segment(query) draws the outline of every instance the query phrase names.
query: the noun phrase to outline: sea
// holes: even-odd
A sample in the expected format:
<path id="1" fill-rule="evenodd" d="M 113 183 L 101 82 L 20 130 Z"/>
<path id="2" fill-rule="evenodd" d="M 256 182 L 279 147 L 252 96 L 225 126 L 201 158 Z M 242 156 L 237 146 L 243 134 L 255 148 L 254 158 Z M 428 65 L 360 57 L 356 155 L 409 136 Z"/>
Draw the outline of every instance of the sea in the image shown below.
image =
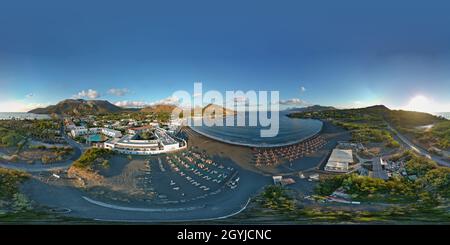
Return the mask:
<path id="1" fill-rule="evenodd" d="M 440 112 L 442 113 L 438 113 L 438 115 L 445 117 L 446 119 L 450 119 L 450 112 Z"/>
<path id="2" fill-rule="evenodd" d="M 32 120 L 36 119 L 39 120 L 48 119 L 52 118 L 48 115 L 44 114 L 38 114 L 22 112 L 0 112 L 0 120 L 9 120 L 14 119 L 19 120 L 23 120 L 27 119 Z"/>
<path id="3" fill-rule="evenodd" d="M 323 124 L 321 121 L 313 119 L 300 119 L 287 117 L 285 112 L 280 112 L 279 119 L 279 131 L 277 135 L 273 137 L 261 137 L 260 133 L 262 129 L 267 129 L 270 127 L 264 127 L 259 124 L 256 126 L 208 126 L 204 125 L 200 126 L 190 126 L 193 130 L 203 135 L 216 140 L 231 144 L 255 147 L 275 147 L 289 145 L 297 143 L 307 139 L 317 134 L 322 130 Z M 248 112 L 245 117 L 248 118 Z M 247 119 L 246 125 L 248 125 L 248 121 Z"/>

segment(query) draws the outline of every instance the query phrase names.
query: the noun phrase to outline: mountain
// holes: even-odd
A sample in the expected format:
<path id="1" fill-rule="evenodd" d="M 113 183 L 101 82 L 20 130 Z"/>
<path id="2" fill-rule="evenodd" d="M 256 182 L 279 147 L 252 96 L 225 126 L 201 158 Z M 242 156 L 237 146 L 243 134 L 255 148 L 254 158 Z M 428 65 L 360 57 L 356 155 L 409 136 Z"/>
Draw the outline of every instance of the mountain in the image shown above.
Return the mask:
<path id="1" fill-rule="evenodd" d="M 317 111 L 295 111 L 288 114 L 289 117 L 310 118 L 332 118 L 347 119 L 351 121 L 366 121 L 371 122 L 384 120 L 396 126 L 401 126 L 407 128 L 418 126 L 433 124 L 446 119 L 427 113 L 411 111 L 397 110 L 392 110 L 383 105 L 375 105 L 363 108 L 347 109 L 337 109 Z"/>
<path id="2" fill-rule="evenodd" d="M 203 108 L 202 113 L 203 116 L 205 112 L 205 111 L 209 113 L 213 116 L 215 116 L 215 113 L 219 113 L 222 112 L 223 116 L 235 115 L 237 113 L 233 110 L 231 110 L 215 104 L 209 103 L 211 104 L 209 104 Z"/>
<path id="3" fill-rule="evenodd" d="M 438 123 L 436 122 L 446 121 L 447 119 L 427 113 L 421 112 L 412 111 L 396 110 L 390 110 L 390 111 L 387 117 L 386 117 L 388 121 L 389 121 L 395 125 L 401 125 L 404 127 L 414 127 L 433 124 Z"/>
<path id="4" fill-rule="evenodd" d="M 286 110 L 286 111 L 291 113 L 304 112 L 324 111 L 329 110 L 333 110 L 337 109 L 331 106 L 311 105 L 313 106 L 311 106 L 300 108 L 291 108 Z"/>
<path id="5" fill-rule="evenodd" d="M 157 105 L 149 106 L 141 109 L 140 111 L 142 112 L 149 113 L 172 113 L 173 110 L 177 109 L 177 106 L 173 105 L 159 104 Z"/>
<path id="6" fill-rule="evenodd" d="M 39 108 L 29 111 L 30 113 L 41 114 L 49 114 L 70 115 L 74 116 L 87 115 L 92 115 L 106 113 L 110 113 L 119 112 L 123 110 L 121 107 L 116 106 L 105 100 L 94 100 L 72 99 L 68 99 L 60 102 L 55 105 L 52 105 L 45 108 Z"/>
<path id="7" fill-rule="evenodd" d="M 174 105 L 158 104 L 141 109 L 141 112 L 150 113 L 167 113 L 171 114 L 174 111 L 181 114 L 182 116 L 182 109 Z M 236 113 L 232 110 L 226 109 L 224 107 L 214 104 L 208 104 L 208 105 L 202 108 L 201 110 L 203 115 L 206 111 L 211 112 L 214 116 L 214 113 L 222 111 L 224 116 L 230 115 L 234 115 Z M 195 111 L 195 109 L 191 109 L 191 115 L 194 115 Z"/>

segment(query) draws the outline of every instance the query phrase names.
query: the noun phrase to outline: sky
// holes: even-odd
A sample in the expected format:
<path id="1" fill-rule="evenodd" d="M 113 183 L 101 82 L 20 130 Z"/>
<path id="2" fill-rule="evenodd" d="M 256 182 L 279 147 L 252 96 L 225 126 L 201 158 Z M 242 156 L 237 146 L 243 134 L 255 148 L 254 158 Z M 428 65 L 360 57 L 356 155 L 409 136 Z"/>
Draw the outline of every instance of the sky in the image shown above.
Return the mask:
<path id="1" fill-rule="evenodd" d="M 196 1 L 84 1 L 42 0 L 38 1 L 2 0 L 0 4 L 0 111 L 25 111 L 36 107 L 49 105 L 68 98 L 103 99 L 122 106 L 139 106 L 172 101 L 171 94 L 179 89 L 193 93 L 193 82 L 202 82 L 204 90 L 279 91 L 282 106 L 286 108 L 318 104 L 347 108 L 383 104 L 393 109 L 404 109 L 431 112 L 450 111 L 450 18 L 448 1 L 322 1 L 268 1 L 258 0 Z"/>

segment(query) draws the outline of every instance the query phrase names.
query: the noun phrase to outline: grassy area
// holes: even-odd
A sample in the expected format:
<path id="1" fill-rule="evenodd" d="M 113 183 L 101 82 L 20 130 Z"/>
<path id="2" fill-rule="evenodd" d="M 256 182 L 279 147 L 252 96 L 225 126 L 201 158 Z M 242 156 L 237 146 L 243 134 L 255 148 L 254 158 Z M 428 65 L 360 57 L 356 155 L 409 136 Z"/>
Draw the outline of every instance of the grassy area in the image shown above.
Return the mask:
<path id="1" fill-rule="evenodd" d="M 429 130 L 413 128 L 400 128 L 400 131 L 409 135 L 416 139 L 425 148 L 437 147 L 436 148 L 449 151 L 450 149 L 450 121 L 444 121 L 438 122 L 431 128 Z M 429 150 L 432 151 L 434 150 Z"/>
<path id="2" fill-rule="evenodd" d="M 435 207 L 439 205 L 448 205 L 450 196 L 450 169 L 445 167 L 439 167 L 433 161 L 410 152 L 407 152 L 404 157 L 407 161 L 405 167 L 408 176 L 416 176 L 414 180 L 401 176 L 385 180 L 373 178 L 366 176 L 360 176 L 356 174 L 340 175 L 325 178 L 321 180 L 316 190 L 319 195 L 329 195 L 338 188 L 343 188 L 355 200 L 375 202 L 401 203 L 410 202 L 416 202 L 425 207 Z"/>
<path id="3" fill-rule="evenodd" d="M 449 149 L 450 145 L 450 121 L 427 113 L 398 110 L 391 110 L 381 105 L 358 109 L 330 110 L 311 112 L 294 113 L 290 115 L 291 117 L 327 119 L 336 124 L 352 131 L 353 140 L 364 142 L 384 142 L 387 147 L 395 148 L 399 146 L 387 129 L 386 121 L 403 133 L 408 133 L 413 136 L 428 147 L 435 146 L 441 149 Z M 416 129 L 416 127 L 430 124 L 436 124 L 431 130 L 427 131 Z"/>
<path id="4" fill-rule="evenodd" d="M 84 169 L 91 170 L 98 164 L 104 167 L 108 167 L 109 163 L 107 159 L 113 153 L 112 151 L 108 149 L 96 148 L 90 148 L 76 161 L 74 162 L 72 166 L 78 168 Z"/>
<path id="5" fill-rule="evenodd" d="M 307 118 L 313 118 L 330 120 L 334 124 L 352 132 L 352 140 L 356 142 L 367 143 L 383 143 L 386 147 L 393 148 L 397 148 L 400 146 L 388 129 L 385 119 L 385 115 L 389 115 L 390 111 L 386 107 L 380 106 L 374 106 L 374 107 L 359 109 L 337 110 L 330 110 L 313 112 L 295 113 L 291 114 L 290 117 Z"/>
<path id="6" fill-rule="evenodd" d="M 276 185 L 271 185 L 266 187 L 264 191 L 261 195 L 262 198 L 258 200 L 264 207 L 275 210 L 280 211 L 293 211 L 295 208 L 295 204 L 294 199 L 290 197 L 287 193 L 285 189 L 280 186 Z"/>
<path id="7" fill-rule="evenodd" d="M 224 221 L 224 223 L 230 223 L 243 222 L 251 224 L 277 223 L 282 224 L 318 224 L 351 223 L 386 224 L 419 224 L 434 223 L 446 224 L 450 223 L 450 214 L 448 211 L 448 205 L 436 206 L 432 206 L 424 205 L 419 202 L 408 202 L 392 205 L 383 205 L 371 204 L 370 210 L 366 208 L 358 206 L 338 205 L 327 205 L 306 203 L 301 199 L 296 199 L 295 191 L 279 186 L 269 186 L 253 200 L 245 211 L 238 215 Z M 340 186 L 335 184 L 334 188 Z"/>
<path id="8" fill-rule="evenodd" d="M 60 122 L 57 120 L 2 120 L 0 123 L 0 139 L 2 144 L 9 146 L 16 146 L 22 140 L 26 138 L 31 138 L 37 140 L 47 141 L 51 142 L 56 140 L 57 142 L 59 136 L 59 132 Z"/>
<path id="9" fill-rule="evenodd" d="M 19 185 L 30 176 L 26 173 L 21 171 L 0 168 L 0 210 L 9 211 L 23 211 L 28 210 L 30 206 L 29 202 L 25 196 L 19 191 Z"/>

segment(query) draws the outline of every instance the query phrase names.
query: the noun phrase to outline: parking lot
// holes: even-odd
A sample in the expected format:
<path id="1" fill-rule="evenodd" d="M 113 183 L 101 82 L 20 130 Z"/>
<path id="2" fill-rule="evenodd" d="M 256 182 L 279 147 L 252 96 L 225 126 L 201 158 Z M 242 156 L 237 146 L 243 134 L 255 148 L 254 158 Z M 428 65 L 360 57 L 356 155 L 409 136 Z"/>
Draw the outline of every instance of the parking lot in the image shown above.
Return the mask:
<path id="1" fill-rule="evenodd" d="M 181 153 L 156 156 L 146 158 L 146 167 L 142 169 L 142 173 L 138 178 L 138 186 L 147 192 L 154 192 L 156 201 L 167 203 L 181 203 L 204 198 L 210 195 L 214 195 L 219 193 L 225 188 L 232 189 L 236 188 L 239 182 L 238 171 L 226 163 L 217 162 L 212 158 L 205 154 L 188 150 Z"/>

